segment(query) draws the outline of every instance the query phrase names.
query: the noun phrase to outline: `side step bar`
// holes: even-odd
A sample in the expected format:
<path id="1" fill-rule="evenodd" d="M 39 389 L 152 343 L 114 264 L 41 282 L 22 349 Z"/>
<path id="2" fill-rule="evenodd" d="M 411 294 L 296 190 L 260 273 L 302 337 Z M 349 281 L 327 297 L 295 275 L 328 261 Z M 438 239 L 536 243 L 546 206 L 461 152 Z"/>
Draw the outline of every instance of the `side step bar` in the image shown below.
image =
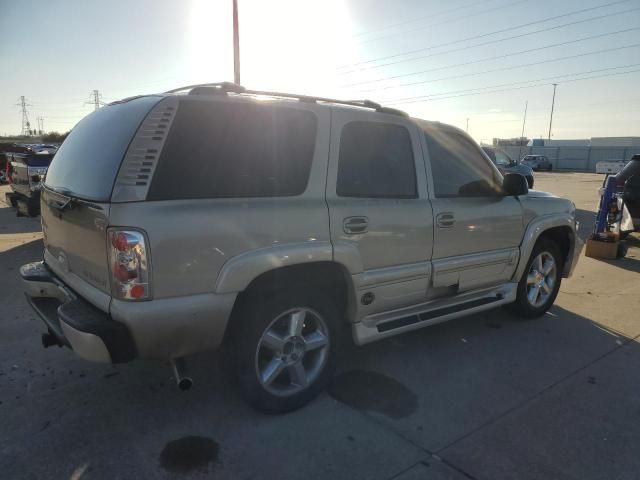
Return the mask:
<path id="1" fill-rule="evenodd" d="M 471 309 L 472 308 L 496 302 L 502 300 L 503 296 L 499 295 L 494 297 L 487 297 L 433 310 L 416 315 L 412 315 L 382 323 L 376 326 L 378 332 L 385 332 L 424 321 L 430 320 L 438 317 Z"/>
<path id="2" fill-rule="evenodd" d="M 406 332 L 494 308 L 514 301 L 517 293 L 517 283 L 507 283 L 494 288 L 481 291 L 466 293 L 458 297 L 436 300 L 423 304 L 369 316 L 352 325 L 352 332 L 355 343 L 361 345 Z"/>

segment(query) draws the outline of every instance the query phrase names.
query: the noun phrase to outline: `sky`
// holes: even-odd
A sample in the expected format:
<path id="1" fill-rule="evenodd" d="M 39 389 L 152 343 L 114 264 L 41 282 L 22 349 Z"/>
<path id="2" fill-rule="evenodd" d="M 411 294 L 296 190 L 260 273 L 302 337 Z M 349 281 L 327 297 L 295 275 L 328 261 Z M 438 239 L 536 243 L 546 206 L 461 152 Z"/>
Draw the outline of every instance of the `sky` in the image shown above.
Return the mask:
<path id="1" fill-rule="evenodd" d="M 554 82 L 557 86 L 551 138 L 562 139 L 640 135 L 640 0 L 314 0 L 239 0 L 241 82 L 246 88 L 280 91 L 345 99 L 369 99 L 404 110 L 416 117 L 452 124 L 467 130 L 478 141 L 520 136 L 527 102 L 525 137 L 547 138 Z M 0 0 L 0 134 L 18 134 L 21 126 L 20 96 L 25 96 L 32 125 L 42 116 L 45 131 L 67 131 L 94 109 L 91 94 L 96 89 L 105 103 L 133 95 L 159 92 L 185 85 L 233 80 L 232 0 Z"/>

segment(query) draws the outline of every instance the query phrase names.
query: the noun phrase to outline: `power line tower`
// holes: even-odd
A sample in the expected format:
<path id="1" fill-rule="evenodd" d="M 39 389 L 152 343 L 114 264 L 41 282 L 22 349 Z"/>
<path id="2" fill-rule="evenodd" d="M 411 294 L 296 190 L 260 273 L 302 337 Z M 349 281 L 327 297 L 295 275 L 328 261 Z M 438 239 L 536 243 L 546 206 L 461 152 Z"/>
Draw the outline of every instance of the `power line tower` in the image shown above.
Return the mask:
<path id="1" fill-rule="evenodd" d="M 25 136 L 26 135 L 30 135 L 30 124 L 28 112 L 26 107 L 33 106 L 26 102 L 25 96 L 21 96 L 18 103 L 16 105 L 21 107 L 22 118 L 21 127 L 21 135 Z"/>
<path id="2" fill-rule="evenodd" d="M 37 122 L 37 131 L 39 135 L 42 135 L 44 132 L 44 118 L 41 116 L 40 116 L 36 118 Z"/>
<path id="3" fill-rule="evenodd" d="M 91 94 L 90 95 L 91 100 L 84 103 L 87 104 L 93 104 L 94 106 L 94 110 L 97 111 L 100 107 L 101 106 L 106 104 L 101 100 L 102 96 L 99 91 L 100 90 L 93 90 Z"/>

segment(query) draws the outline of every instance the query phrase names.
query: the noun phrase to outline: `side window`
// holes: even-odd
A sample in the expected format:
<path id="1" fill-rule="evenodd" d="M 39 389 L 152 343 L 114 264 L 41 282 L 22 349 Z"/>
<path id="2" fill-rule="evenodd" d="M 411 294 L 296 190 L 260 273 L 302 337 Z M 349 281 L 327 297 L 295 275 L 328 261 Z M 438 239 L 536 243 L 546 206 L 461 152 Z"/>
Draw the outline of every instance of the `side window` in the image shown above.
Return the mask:
<path id="1" fill-rule="evenodd" d="M 147 200 L 161 200 L 195 198 L 254 197 L 293 196 L 302 194 L 307 186 L 314 154 L 317 133 L 317 118 L 312 112 L 268 105 L 230 102 L 192 101 L 182 100 L 162 153 L 147 196 Z"/>
<path id="2" fill-rule="evenodd" d="M 370 122 L 353 122 L 344 126 L 341 133 L 337 182 L 337 195 L 345 197 L 387 198 L 417 198 L 415 164 L 409 131 L 403 126 Z"/>
<path id="3" fill-rule="evenodd" d="M 436 197 L 455 197 L 462 196 L 471 197 L 496 195 L 501 191 L 494 171 L 487 159 L 482 156 L 476 145 L 466 137 L 456 132 L 447 131 L 438 129 L 431 129 L 425 132 L 428 148 L 435 193 Z"/>
<path id="4" fill-rule="evenodd" d="M 507 167 L 511 165 L 511 159 L 504 153 L 496 149 L 495 154 L 495 163 L 500 166 L 504 166 Z"/>

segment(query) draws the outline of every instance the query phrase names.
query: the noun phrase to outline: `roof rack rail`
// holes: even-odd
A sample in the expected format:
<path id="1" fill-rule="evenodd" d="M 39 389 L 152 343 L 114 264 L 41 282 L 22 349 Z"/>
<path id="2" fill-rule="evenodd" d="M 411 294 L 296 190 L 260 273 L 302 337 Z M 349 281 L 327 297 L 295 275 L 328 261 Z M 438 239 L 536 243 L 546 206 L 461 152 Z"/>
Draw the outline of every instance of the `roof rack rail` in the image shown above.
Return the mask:
<path id="1" fill-rule="evenodd" d="M 222 82 L 218 83 L 211 83 L 191 85 L 170 90 L 164 93 L 179 93 L 189 90 L 189 95 L 201 95 L 221 93 L 230 93 L 266 96 L 296 99 L 301 102 L 314 103 L 331 103 L 372 109 L 378 112 L 403 116 L 408 117 L 407 113 L 397 109 L 386 107 L 367 99 L 361 100 L 340 100 L 331 98 L 305 95 L 270 91 L 250 90 L 240 85 L 229 82 Z"/>
<path id="2" fill-rule="evenodd" d="M 202 89 L 206 88 L 210 91 L 214 89 L 221 93 L 231 92 L 236 93 L 242 93 L 246 90 L 243 86 L 230 82 L 219 82 L 217 83 L 213 83 L 195 84 L 181 87 L 163 92 L 168 94 L 171 93 L 177 93 L 182 92 L 187 90 L 192 91 L 195 89 Z"/>

